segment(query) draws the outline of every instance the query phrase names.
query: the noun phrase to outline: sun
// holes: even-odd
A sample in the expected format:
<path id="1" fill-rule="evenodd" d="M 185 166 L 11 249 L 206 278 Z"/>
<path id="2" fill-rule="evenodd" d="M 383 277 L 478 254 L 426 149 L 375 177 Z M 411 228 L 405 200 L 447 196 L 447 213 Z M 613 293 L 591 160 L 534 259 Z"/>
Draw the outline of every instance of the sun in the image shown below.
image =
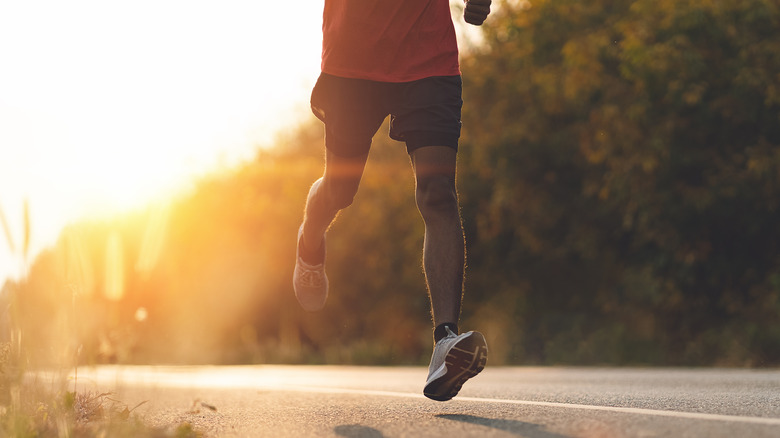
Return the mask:
<path id="1" fill-rule="evenodd" d="M 5 3 L 0 9 L 0 130 L 0 205 L 9 217 L 16 216 L 24 199 L 29 200 L 37 245 L 51 244 L 64 223 L 86 216 L 108 214 L 136 207 L 186 188 L 197 176 L 252 157 L 259 145 L 270 143 L 279 130 L 305 118 L 309 91 L 319 73 L 322 0 L 299 1 L 292 20 L 269 15 L 267 3 L 245 0 L 225 2 L 156 1 L 142 0 L 126 3 L 85 0 Z"/>

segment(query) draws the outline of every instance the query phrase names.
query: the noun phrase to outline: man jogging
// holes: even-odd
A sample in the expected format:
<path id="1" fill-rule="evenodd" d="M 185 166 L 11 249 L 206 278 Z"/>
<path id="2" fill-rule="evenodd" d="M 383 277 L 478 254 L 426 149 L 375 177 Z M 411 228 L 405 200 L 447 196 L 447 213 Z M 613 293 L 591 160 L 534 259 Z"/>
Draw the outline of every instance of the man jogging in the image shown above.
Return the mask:
<path id="1" fill-rule="evenodd" d="M 325 270 L 326 232 L 339 211 L 350 205 L 358 189 L 373 137 L 386 117 L 390 115 L 390 137 L 406 144 L 416 180 L 416 202 L 425 224 L 423 263 L 433 316 L 435 345 L 423 394 L 432 399 L 445 402 L 455 396 L 464 382 L 481 371 L 488 359 L 485 338 L 478 331 L 459 334 L 458 325 L 462 297 L 465 259 L 464 239 L 456 190 L 456 160 L 461 121 L 461 84 L 456 37 L 448 0 L 324 0 L 322 72 L 312 92 L 311 109 L 325 125 L 326 162 L 323 176 L 312 185 L 307 198 L 303 222 L 299 230 L 293 283 L 296 297 L 304 309 L 315 312 L 325 305 L 329 285 Z M 481 25 L 489 14 L 491 0 L 466 0 L 464 18 L 470 24 Z"/>

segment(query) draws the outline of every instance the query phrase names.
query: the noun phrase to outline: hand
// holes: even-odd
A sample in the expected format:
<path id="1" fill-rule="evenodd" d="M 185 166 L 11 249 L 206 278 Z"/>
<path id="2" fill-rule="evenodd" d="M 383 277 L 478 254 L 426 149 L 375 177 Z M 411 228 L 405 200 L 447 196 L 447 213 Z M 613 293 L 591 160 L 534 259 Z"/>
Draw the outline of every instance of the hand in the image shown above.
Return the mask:
<path id="1" fill-rule="evenodd" d="M 482 24 L 490 13 L 491 0 L 464 0 L 465 2 L 464 17 L 466 22 L 477 26 Z"/>

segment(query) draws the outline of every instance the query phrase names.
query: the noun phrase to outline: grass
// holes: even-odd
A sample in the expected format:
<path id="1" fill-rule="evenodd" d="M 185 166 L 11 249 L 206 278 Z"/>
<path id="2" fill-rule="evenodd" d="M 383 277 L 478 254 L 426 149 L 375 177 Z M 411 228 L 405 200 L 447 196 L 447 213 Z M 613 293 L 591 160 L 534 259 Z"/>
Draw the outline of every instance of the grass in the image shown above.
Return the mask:
<path id="1" fill-rule="evenodd" d="M 68 391 L 65 376 L 55 377 L 45 385 L 26 372 L 22 341 L 22 331 L 16 323 L 17 310 L 11 299 L 8 309 L 0 309 L 7 312 L 9 320 L 8 334 L 0 333 L 0 339 L 11 338 L 9 342 L 0 342 L 0 437 L 19 438 L 66 438 L 89 437 L 106 438 L 141 437 L 164 438 L 194 438 L 202 435 L 189 424 L 184 423 L 172 428 L 155 428 L 147 426 L 133 411 L 146 402 L 142 402 L 132 407 L 114 398 L 110 392 L 76 391 Z M 0 222 L 10 252 L 21 257 L 26 269 L 30 242 L 30 221 L 28 205 L 26 201 L 23 210 L 22 248 L 16 248 L 11 230 L 1 207 Z"/>
<path id="2" fill-rule="evenodd" d="M 172 429 L 147 427 L 133 411 L 147 401 L 142 402 L 132 407 L 114 398 L 112 393 L 100 393 L 92 391 L 73 392 L 66 389 L 62 379 L 44 385 L 35 378 L 30 378 L 13 363 L 10 342 L 0 345 L 0 436 L 24 438 L 53 437 L 60 438 L 69 437 L 120 437 L 189 438 L 202 436 L 188 424 L 182 424 Z"/>
<path id="3" fill-rule="evenodd" d="M 194 438 L 202 435 L 189 424 L 184 423 L 172 428 L 155 428 L 147 426 L 133 411 L 147 401 L 142 402 L 132 407 L 114 398 L 111 392 L 100 393 L 92 391 L 73 392 L 65 389 L 61 382 L 52 382 L 51 387 L 59 386 L 61 389 L 52 389 L 36 380 L 28 378 L 8 361 L 9 354 L 4 354 L 0 359 L 4 359 L 0 364 L 0 436 L 24 438 L 106 437 Z M 10 350 L 9 344 L 3 344 L 0 348 L 0 352 L 6 352 Z"/>

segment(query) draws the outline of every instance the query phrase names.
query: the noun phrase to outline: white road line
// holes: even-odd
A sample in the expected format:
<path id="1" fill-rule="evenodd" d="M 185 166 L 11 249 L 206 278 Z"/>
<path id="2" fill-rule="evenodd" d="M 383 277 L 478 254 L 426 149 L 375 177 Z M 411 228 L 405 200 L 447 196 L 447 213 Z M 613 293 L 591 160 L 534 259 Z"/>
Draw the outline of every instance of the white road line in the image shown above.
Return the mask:
<path id="1" fill-rule="evenodd" d="M 735 422 L 768 425 L 775 425 L 780 426 L 780 418 L 752 417 L 702 413 L 661 410 L 625 407 L 605 406 L 522 400 L 457 396 L 452 402 L 469 402 L 523 405 L 614 412 L 632 414 L 701 420 Z M 325 387 L 301 386 L 291 386 L 283 385 L 263 389 L 268 390 L 306 392 L 369 395 L 404 398 L 428 399 L 421 394 L 401 392 Z"/>

